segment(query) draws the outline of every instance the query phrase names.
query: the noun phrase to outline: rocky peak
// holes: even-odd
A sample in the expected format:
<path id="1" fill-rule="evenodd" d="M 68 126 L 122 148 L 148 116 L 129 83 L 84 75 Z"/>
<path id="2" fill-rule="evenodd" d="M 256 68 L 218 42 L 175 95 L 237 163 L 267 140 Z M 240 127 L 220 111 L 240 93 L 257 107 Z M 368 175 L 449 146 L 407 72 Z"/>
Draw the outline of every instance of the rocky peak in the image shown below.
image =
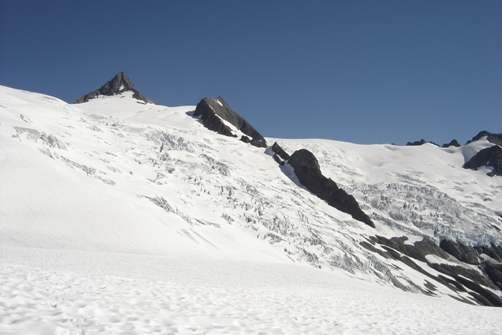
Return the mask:
<path id="1" fill-rule="evenodd" d="M 495 144 L 502 146 L 502 133 L 496 134 L 497 133 L 492 133 L 485 130 L 479 133 L 470 141 L 467 143 L 479 140 L 484 137 L 487 137 L 487 140 L 492 143 Z"/>
<path id="2" fill-rule="evenodd" d="M 109 81 L 102 86 L 100 88 L 85 95 L 76 100 L 74 103 L 83 103 L 95 98 L 101 95 L 106 96 L 111 96 L 123 93 L 123 92 L 132 91 L 133 93 L 133 98 L 140 100 L 146 103 L 153 103 L 135 89 L 133 83 L 125 72 L 120 72 Z"/>
<path id="3" fill-rule="evenodd" d="M 447 148 L 452 146 L 455 147 L 459 147 L 461 146 L 456 139 L 454 139 L 448 143 L 443 144 L 442 147 L 443 148 Z"/>
<path id="4" fill-rule="evenodd" d="M 480 140 L 482 138 L 486 137 L 487 141 L 495 145 L 481 150 L 475 155 L 467 162 L 463 166 L 463 168 L 476 170 L 484 166 L 492 167 L 492 171 L 487 176 L 502 176 L 502 133 L 497 134 L 486 131 L 482 131 L 466 143 L 469 143 Z"/>
<path id="5" fill-rule="evenodd" d="M 263 137 L 252 125 L 229 106 L 221 96 L 214 99 L 205 97 L 197 105 L 193 116 L 200 116 L 205 127 L 218 133 L 223 135 L 236 137 L 235 131 L 224 122 L 225 121 L 231 124 L 237 130 L 243 133 L 240 140 L 258 147 L 267 147 L 266 141 Z"/>
<path id="6" fill-rule="evenodd" d="M 440 146 L 439 145 L 431 141 L 427 141 L 423 139 L 420 139 L 422 140 L 411 142 L 407 142 L 406 146 L 418 146 L 426 144 L 431 144 L 436 146 Z"/>

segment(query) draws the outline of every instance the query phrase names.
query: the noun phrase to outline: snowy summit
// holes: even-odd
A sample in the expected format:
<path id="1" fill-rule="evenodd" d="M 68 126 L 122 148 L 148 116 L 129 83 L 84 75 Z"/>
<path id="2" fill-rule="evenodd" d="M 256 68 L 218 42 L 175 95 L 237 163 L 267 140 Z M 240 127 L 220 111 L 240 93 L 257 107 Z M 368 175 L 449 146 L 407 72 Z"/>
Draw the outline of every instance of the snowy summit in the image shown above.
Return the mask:
<path id="1" fill-rule="evenodd" d="M 502 294 L 502 217 L 501 134 L 484 132 L 465 145 L 442 148 L 427 142 L 417 146 L 361 145 L 330 140 L 265 138 L 221 98 L 204 98 L 197 105 L 170 107 L 155 104 L 139 93 L 123 71 L 104 85 L 70 104 L 51 96 L 0 86 L 0 333 L 33 334 L 243 334 L 390 334 L 459 333 L 496 334 L 502 326 Z"/>

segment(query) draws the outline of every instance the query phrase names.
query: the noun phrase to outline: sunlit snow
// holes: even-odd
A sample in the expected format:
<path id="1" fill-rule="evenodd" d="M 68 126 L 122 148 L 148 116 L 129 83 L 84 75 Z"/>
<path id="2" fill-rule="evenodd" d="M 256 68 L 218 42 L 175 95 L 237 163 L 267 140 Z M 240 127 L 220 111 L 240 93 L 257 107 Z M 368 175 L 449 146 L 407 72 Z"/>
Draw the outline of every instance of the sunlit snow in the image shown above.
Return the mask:
<path id="1" fill-rule="evenodd" d="M 41 334 L 119 333 L 124 334 L 444 334 L 496 334 L 502 327 L 502 309 L 468 305 L 449 297 L 462 295 L 440 286 L 433 297 L 414 292 L 424 285 L 425 276 L 371 253 L 358 244 L 369 235 L 409 236 L 411 241 L 449 237 L 468 245 L 501 244 L 502 178 L 489 178 L 484 170 L 466 170 L 461 167 L 474 151 L 493 145 L 484 140 L 459 148 L 442 149 L 434 146 L 402 147 L 391 145 L 362 145 L 326 140 L 267 139 L 268 144 L 277 141 L 290 154 L 303 147 L 315 153 L 323 172 L 359 201 L 363 210 L 376 222 L 375 230 L 334 209 L 301 186 L 288 166 L 280 167 L 265 150 L 207 130 L 192 113 L 196 106 L 170 107 L 139 103 L 129 92 L 72 106 L 51 96 L 0 87 L 0 333 Z M 399 282 L 411 292 L 401 291 L 392 286 L 390 278 Z"/>

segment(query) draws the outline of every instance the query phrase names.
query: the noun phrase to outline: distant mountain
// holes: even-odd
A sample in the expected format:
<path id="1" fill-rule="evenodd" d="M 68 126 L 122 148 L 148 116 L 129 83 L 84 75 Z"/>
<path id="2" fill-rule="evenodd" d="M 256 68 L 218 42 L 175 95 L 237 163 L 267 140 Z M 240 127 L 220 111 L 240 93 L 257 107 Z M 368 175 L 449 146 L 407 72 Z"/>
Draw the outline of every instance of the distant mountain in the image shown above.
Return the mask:
<path id="1" fill-rule="evenodd" d="M 442 148 L 455 147 L 459 147 L 461 146 L 459 142 L 455 139 L 454 139 L 448 143 L 443 144 L 442 147 Z"/>
<path id="2" fill-rule="evenodd" d="M 487 131 L 482 131 L 475 136 L 467 144 L 483 140 L 493 144 L 479 150 L 463 165 L 464 168 L 469 169 L 477 170 L 483 167 L 492 169 L 486 174 L 489 176 L 502 176 L 502 134 L 491 133 Z"/>
<path id="3" fill-rule="evenodd" d="M 476 170 L 482 167 L 491 167 L 493 170 L 487 174 L 490 176 L 502 176 L 502 149 L 499 145 L 495 145 L 488 148 L 481 150 L 466 163 L 465 163 L 463 167 L 468 169 L 472 169 Z"/>
<path id="4" fill-rule="evenodd" d="M 499 156 L 484 157 L 485 151 L 500 153 L 499 135 L 487 134 L 459 147 L 372 145 L 360 145 L 330 140 L 265 138 L 221 98 L 204 98 L 195 106 L 169 107 L 145 103 L 125 73 L 120 73 L 101 88 L 78 99 L 79 104 L 69 105 L 56 98 L 0 86 L 0 244 L 20 248 L 91 251 L 97 255 L 111 253 L 206 257 L 242 261 L 249 260 L 308 263 L 316 267 L 342 270 L 357 278 L 421 294 L 451 298 L 472 304 L 502 307 L 502 178 L 486 176 L 498 174 Z"/>
<path id="5" fill-rule="evenodd" d="M 474 136 L 472 140 L 468 142 L 468 143 L 479 140 L 485 137 L 488 142 L 501 146 L 502 146 L 502 133 L 493 133 L 486 131 L 482 131 L 475 136 Z"/>
<path id="6" fill-rule="evenodd" d="M 113 78 L 98 89 L 87 94 L 75 100 L 74 104 L 83 103 L 96 98 L 100 96 L 111 96 L 120 94 L 124 92 L 133 92 L 133 98 L 142 101 L 146 103 L 152 103 L 154 102 L 148 99 L 134 88 L 134 84 L 133 83 L 125 72 L 120 72 Z"/>
<path id="7" fill-rule="evenodd" d="M 431 144 L 436 146 L 440 146 L 439 145 L 431 141 L 427 141 L 423 139 L 420 139 L 422 140 L 411 142 L 407 142 L 406 146 L 418 146 L 426 144 Z"/>
<path id="8" fill-rule="evenodd" d="M 482 131 L 475 136 L 474 136 L 472 140 L 467 142 L 467 144 L 485 139 L 488 143 L 492 143 L 494 145 L 478 150 L 473 156 L 472 154 L 462 167 L 469 169 L 477 170 L 482 167 L 488 167 L 492 169 L 486 174 L 489 176 L 502 176 L 502 134 L 491 133 L 487 131 Z M 406 146 L 420 146 L 426 144 L 431 144 L 439 147 L 439 145 L 433 142 L 422 139 L 419 141 L 407 142 Z M 450 143 L 442 145 L 442 148 L 457 147 L 462 147 L 454 138 Z"/>

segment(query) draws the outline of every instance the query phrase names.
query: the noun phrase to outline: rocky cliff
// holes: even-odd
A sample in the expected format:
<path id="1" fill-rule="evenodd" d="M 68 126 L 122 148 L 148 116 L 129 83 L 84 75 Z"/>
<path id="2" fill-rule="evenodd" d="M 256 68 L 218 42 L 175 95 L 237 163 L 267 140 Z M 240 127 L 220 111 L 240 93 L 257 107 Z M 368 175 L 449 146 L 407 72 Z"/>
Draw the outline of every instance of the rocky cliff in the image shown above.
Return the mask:
<path id="1" fill-rule="evenodd" d="M 304 186 L 311 192 L 327 202 L 331 206 L 345 213 L 350 214 L 353 218 L 366 224 L 374 228 L 375 226 L 372 220 L 361 210 L 357 201 L 352 195 L 347 194 L 344 190 L 339 188 L 337 184 L 331 179 L 324 176 L 321 171 L 319 164 L 315 156 L 309 151 L 305 149 L 301 149 L 294 152 L 291 156 L 280 147 L 277 142 L 271 147 L 274 154 L 274 159 L 283 166 L 286 162 L 293 167 L 294 172 L 300 183 Z"/>
<path id="2" fill-rule="evenodd" d="M 258 147 L 267 147 L 266 139 L 245 119 L 232 109 L 221 96 L 214 99 L 210 98 L 203 98 L 197 105 L 194 114 L 196 117 L 200 116 L 205 127 L 218 133 L 227 136 L 239 137 L 243 141 Z"/>
<path id="3" fill-rule="evenodd" d="M 496 145 L 491 147 L 483 149 L 471 158 L 468 162 L 463 165 L 464 168 L 471 169 L 477 169 L 483 166 L 488 166 L 494 169 L 487 175 L 492 176 L 502 176 L 502 146 Z"/>

